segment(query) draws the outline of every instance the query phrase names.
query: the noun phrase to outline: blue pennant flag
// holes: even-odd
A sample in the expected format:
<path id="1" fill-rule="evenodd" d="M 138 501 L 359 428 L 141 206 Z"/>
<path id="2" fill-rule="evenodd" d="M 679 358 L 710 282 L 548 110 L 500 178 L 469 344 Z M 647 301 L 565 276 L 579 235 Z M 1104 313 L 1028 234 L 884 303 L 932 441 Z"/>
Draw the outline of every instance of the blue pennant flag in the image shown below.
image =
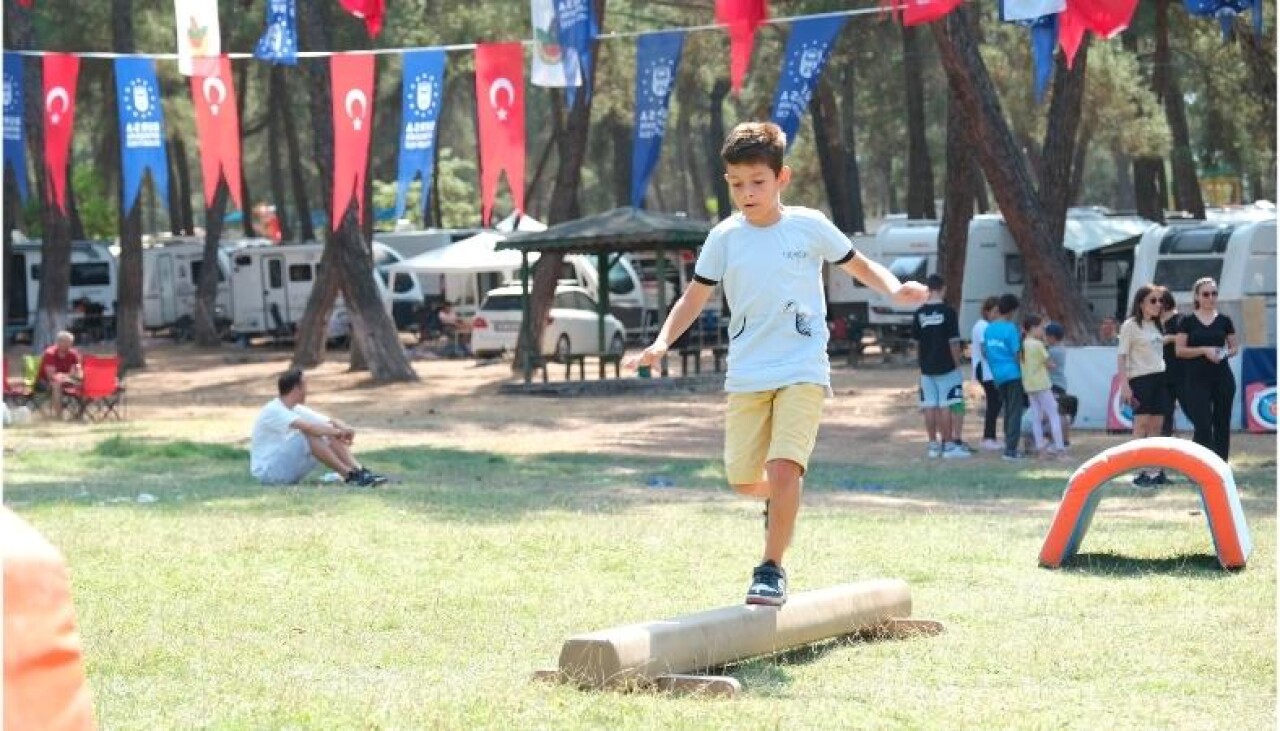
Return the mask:
<path id="1" fill-rule="evenodd" d="M 23 58 L 17 53 L 5 52 L 3 58 L 3 151 L 4 165 L 13 167 L 19 198 L 24 201 L 29 198 L 25 149 L 23 117 L 24 113 L 24 91 Z"/>
<path id="2" fill-rule="evenodd" d="M 438 118 L 441 110 L 446 56 L 442 49 L 403 53 L 402 121 L 398 169 L 399 173 L 395 213 L 398 220 L 404 213 L 407 188 L 415 176 L 420 174 L 423 182 L 421 202 L 425 210 L 430 194 Z"/>
<path id="3" fill-rule="evenodd" d="M 1224 40 L 1230 37 L 1233 31 L 1236 16 L 1246 11 L 1252 10 L 1253 29 L 1256 35 L 1260 36 L 1263 31 L 1262 0 L 1185 0 L 1184 4 L 1188 14 L 1205 17 L 1216 17 L 1220 24 Z"/>
<path id="4" fill-rule="evenodd" d="M 1034 69 L 1034 92 L 1037 103 L 1043 100 L 1054 66 L 1054 54 L 1058 43 L 1059 15 L 1052 14 L 1040 17 L 1031 23 L 1031 46 Z"/>
<path id="5" fill-rule="evenodd" d="M 588 97 L 591 93 L 591 44 L 599 33 L 599 27 L 594 13 L 592 0 L 556 0 L 555 5 L 559 28 L 559 42 L 561 47 L 566 79 L 581 78 Z M 570 85 L 566 90 L 566 100 L 572 107 L 576 99 L 576 88 Z"/>
<path id="6" fill-rule="evenodd" d="M 143 58 L 120 58 L 115 60 L 115 69 L 124 187 L 124 211 L 130 211 L 137 201 L 144 173 L 150 168 L 154 190 L 161 196 L 167 198 L 167 162 L 163 113 L 153 60 Z"/>
<path id="7" fill-rule="evenodd" d="M 668 104 L 679 66 L 684 36 L 682 31 L 645 34 L 638 37 L 636 55 L 636 83 L 631 188 L 631 206 L 642 209 L 649 180 L 659 160 L 668 114 Z"/>
<path id="8" fill-rule="evenodd" d="M 804 19 L 793 22 L 785 51 L 785 59 L 773 102 L 772 120 L 779 125 L 786 134 L 788 148 L 793 143 L 800 124 L 828 59 L 831 46 L 845 23 L 847 16 L 837 17 Z"/>
<path id="9" fill-rule="evenodd" d="M 253 55 L 258 59 L 284 65 L 296 65 L 298 48 L 296 22 L 295 0 L 268 0 L 266 7 L 266 29 L 256 45 Z"/>

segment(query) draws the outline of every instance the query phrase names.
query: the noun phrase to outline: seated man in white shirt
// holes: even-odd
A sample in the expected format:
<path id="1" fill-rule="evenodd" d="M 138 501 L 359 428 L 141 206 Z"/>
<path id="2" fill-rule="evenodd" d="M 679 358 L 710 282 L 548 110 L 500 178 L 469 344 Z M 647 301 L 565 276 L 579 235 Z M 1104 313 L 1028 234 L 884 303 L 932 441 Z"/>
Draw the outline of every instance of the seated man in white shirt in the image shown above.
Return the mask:
<path id="1" fill-rule="evenodd" d="M 254 423 L 250 446 L 251 474 L 262 483 L 268 485 L 296 484 L 308 475 L 320 462 L 344 477 L 347 484 L 363 487 L 374 487 L 385 483 L 388 478 L 371 472 L 356 461 L 350 450 L 356 431 L 345 422 L 327 417 L 303 405 L 306 399 L 306 385 L 303 372 L 295 367 L 278 378 L 279 397 L 271 401 L 262 409 Z"/>

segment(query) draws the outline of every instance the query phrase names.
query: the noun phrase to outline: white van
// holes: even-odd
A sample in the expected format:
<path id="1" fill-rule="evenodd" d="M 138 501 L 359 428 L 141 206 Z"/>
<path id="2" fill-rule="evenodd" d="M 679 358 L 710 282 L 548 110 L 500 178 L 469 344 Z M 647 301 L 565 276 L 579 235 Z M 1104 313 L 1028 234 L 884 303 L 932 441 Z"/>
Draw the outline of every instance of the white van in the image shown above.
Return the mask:
<path id="1" fill-rule="evenodd" d="M 650 304 L 646 296 L 641 278 L 635 268 L 629 255 L 605 254 L 613 263 L 608 271 L 606 284 L 609 294 L 608 302 L 610 311 L 624 326 L 628 332 L 635 333 L 640 327 L 647 309 L 652 309 L 657 304 Z M 572 254 L 565 257 L 562 264 L 561 279 L 571 279 L 590 293 L 594 300 L 599 295 L 599 260 L 597 255 Z"/>
<path id="2" fill-rule="evenodd" d="M 272 246 L 244 246 L 231 253 L 230 293 L 232 309 L 231 334 L 237 337 L 292 329 L 302 317 L 314 283 L 325 245 L 318 243 Z M 392 315 L 398 329 L 411 330 L 416 328 L 415 314 L 424 301 L 417 279 L 410 277 L 396 283 L 404 291 L 394 291 L 387 286 L 386 266 L 400 260 L 399 254 L 376 241 L 373 245 L 375 281 L 388 314 Z M 332 320 L 344 321 L 345 309 L 340 296 Z"/>
<path id="3" fill-rule="evenodd" d="M 196 294 L 204 257 L 204 240 L 189 238 L 168 240 L 143 248 L 143 328 L 151 332 L 173 328 L 181 322 L 194 316 Z M 228 247 L 219 246 L 217 256 L 218 278 L 215 302 L 217 319 L 228 318 L 232 310 L 228 274 L 231 265 Z"/>
<path id="4" fill-rule="evenodd" d="M 1220 310 L 1232 318 L 1243 343 L 1245 298 L 1260 298 L 1265 309 L 1266 344 L 1276 344 L 1276 220 L 1241 223 L 1196 222 L 1154 227 L 1141 238 L 1135 253 L 1133 275 L 1128 295 L 1130 303 L 1137 287 L 1150 282 L 1168 287 L 1183 311 L 1189 310 L 1193 300 L 1192 289 L 1195 281 L 1203 277 L 1213 277 L 1218 285 Z"/>
<path id="5" fill-rule="evenodd" d="M 893 218 L 884 222 L 873 235 L 857 234 L 850 237 L 852 246 L 865 256 L 889 269 L 901 280 L 923 281 L 926 276 L 937 270 L 937 244 L 939 225 L 938 220 Z M 861 321 L 879 325 L 904 326 L 910 323 L 911 311 L 898 311 L 877 295 L 874 291 L 858 282 L 838 267 L 830 266 L 825 268 L 829 318 L 852 316 Z"/>
<path id="6" fill-rule="evenodd" d="M 107 241 L 74 241 L 71 246 L 71 261 L 68 298 L 69 310 L 77 301 L 86 300 L 103 308 L 102 316 L 108 323 L 114 319 L 116 310 L 118 278 L 118 262 L 111 252 Z M 29 333 L 33 326 L 37 307 L 42 256 L 42 244 L 40 240 L 27 240 L 13 243 L 5 275 L 6 319 L 6 334 Z"/>
<path id="7" fill-rule="evenodd" d="M 693 280 L 697 258 L 696 252 L 689 250 L 674 251 L 668 250 L 665 254 L 665 283 L 662 301 L 658 296 L 658 258 L 655 251 L 632 252 L 628 255 L 641 284 L 645 305 L 642 319 L 637 328 L 628 323 L 629 333 L 643 343 L 656 335 L 666 317 L 666 312 L 660 311 L 663 305 L 669 309 Z M 704 315 L 712 314 L 708 322 L 719 322 L 723 307 L 722 289 L 718 284 L 704 307 Z"/>

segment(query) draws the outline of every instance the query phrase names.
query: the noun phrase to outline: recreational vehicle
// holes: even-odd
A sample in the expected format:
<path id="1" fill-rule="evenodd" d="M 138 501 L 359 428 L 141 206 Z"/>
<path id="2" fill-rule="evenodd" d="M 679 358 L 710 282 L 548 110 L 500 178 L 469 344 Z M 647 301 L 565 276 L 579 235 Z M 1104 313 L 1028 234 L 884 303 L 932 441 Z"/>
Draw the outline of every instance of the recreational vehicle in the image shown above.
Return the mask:
<path id="1" fill-rule="evenodd" d="M 74 310 L 77 302 L 100 308 L 104 324 L 113 321 L 116 309 L 118 278 L 118 264 L 107 243 L 99 241 L 74 241 L 71 247 L 71 260 L 68 297 L 68 307 Z M 42 244 L 38 239 L 13 243 L 5 277 L 6 335 L 29 333 L 33 325 L 37 307 L 42 256 Z"/>
<path id="2" fill-rule="evenodd" d="M 247 246 L 231 252 L 230 296 L 232 317 L 231 331 L 236 337 L 292 329 L 301 318 L 313 287 L 324 246 L 318 243 L 274 246 Z M 397 283 L 398 292 L 387 287 L 389 263 L 375 268 L 375 281 L 388 313 L 394 317 L 398 329 L 411 330 L 416 327 L 415 313 L 424 301 L 421 289 L 413 277 Z M 374 261 L 396 262 L 400 260 L 399 254 L 376 242 L 372 245 Z M 344 309 L 339 298 L 334 320 L 343 321 Z"/>
<path id="3" fill-rule="evenodd" d="M 895 218 L 885 222 L 872 234 L 857 234 L 849 237 L 853 248 L 874 261 L 887 267 L 903 280 L 922 281 L 928 274 L 937 270 L 937 243 L 939 222 L 935 220 L 912 220 Z M 889 307 L 881 306 L 878 313 L 872 314 L 873 291 L 844 272 L 840 267 L 828 266 L 826 270 L 826 283 L 828 304 L 828 316 L 832 318 L 852 317 L 864 323 L 893 324 L 909 324 L 910 314 L 898 315 Z"/>
<path id="4" fill-rule="evenodd" d="M 196 295 L 204 257 L 204 241 L 195 238 L 168 240 L 143 249 L 143 327 L 149 331 L 171 330 L 176 332 L 182 330 L 180 325 L 194 317 Z M 227 318 L 231 312 L 231 294 L 227 276 L 230 269 L 229 247 L 220 246 L 217 255 L 218 277 L 215 304 L 218 319 Z"/>
<path id="5" fill-rule="evenodd" d="M 1153 283 L 1168 287 L 1182 310 L 1190 310 L 1194 282 L 1204 276 L 1216 279 L 1219 295 L 1218 308 L 1232 318 L 1243 343 L 1252 338 L 1254 345 L 1272 345 L 1276 343 L 1276 220 L 1269 220 L 1245 223 L 1196 222 L 1153 227 L 1141 239 L 1136 250 L 1129 299 L 1142 284 Z"/>

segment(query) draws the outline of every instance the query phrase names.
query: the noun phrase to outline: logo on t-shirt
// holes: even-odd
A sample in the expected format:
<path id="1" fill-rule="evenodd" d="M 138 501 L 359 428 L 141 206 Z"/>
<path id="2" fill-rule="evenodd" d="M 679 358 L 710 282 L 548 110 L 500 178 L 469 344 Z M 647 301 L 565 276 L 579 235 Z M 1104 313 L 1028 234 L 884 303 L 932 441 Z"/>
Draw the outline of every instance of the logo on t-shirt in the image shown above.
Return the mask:
<path id="1" fill-rule="evenodd" d="M 792 260 L 800 260 L 808 258 L 808 252 L 803 249 L 798 249 L 796 250 L 784 251 L 782 254 L 785 259 Z"/>
<path id="2" fill-rule="evenodd" d="M 946 319 L 945 312 L 919 312 L 917 316 L 920 328 L 934 326 L 940 326 L 944 324 Z"/>
<path id="3" fill-rule="evenodd" d="M 794 313 L 795 319 L 795 329 L 799 334 L 807 337 L 812 336 L 812 330 L 810 322 L 810 316 L 800 308 L 799 304 L 794 300 L 790 300 L 785 304 L 783 309 L 784 313 Z"/>

